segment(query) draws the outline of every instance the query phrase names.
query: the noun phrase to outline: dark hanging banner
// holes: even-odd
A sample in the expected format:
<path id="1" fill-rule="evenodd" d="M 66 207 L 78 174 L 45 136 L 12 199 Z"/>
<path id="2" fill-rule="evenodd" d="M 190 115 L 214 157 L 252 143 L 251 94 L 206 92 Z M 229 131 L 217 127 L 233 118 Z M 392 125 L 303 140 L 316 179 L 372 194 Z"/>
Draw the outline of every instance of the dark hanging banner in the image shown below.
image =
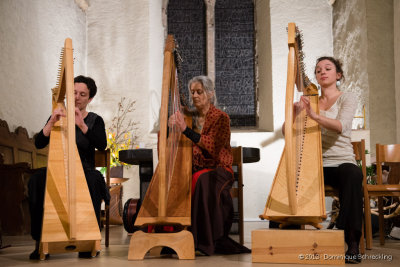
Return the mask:
<path id="1" fill-rule="evenodd" d="M 216 79 L 215 84 L 218 102 L 221 109 L 228 113 L 231 119 L 231 126 L 235 127 L 246 126 L 256 126 L 256 98 L 254 72 L 254 6 L 252 0 L 217 0 L 215 8 L 215 47 Z"/>
<path id="2" fill-rule="evenodd" d="M 184 94 L 187 100 L 189 100 L 188 89 L 187 84 L 189 80 L 195 76 L 202 75 L 206 75 L 206 15 L 205 17 L 206 8 L 203 0 L 169 0 L 167 12 L 168 20 L 168 34 L 173 34 L 178 45 L 178 49 L 183 60 L 181 67 L 181 71 L 178 78 L 180 85 L 180 92 Z"/>

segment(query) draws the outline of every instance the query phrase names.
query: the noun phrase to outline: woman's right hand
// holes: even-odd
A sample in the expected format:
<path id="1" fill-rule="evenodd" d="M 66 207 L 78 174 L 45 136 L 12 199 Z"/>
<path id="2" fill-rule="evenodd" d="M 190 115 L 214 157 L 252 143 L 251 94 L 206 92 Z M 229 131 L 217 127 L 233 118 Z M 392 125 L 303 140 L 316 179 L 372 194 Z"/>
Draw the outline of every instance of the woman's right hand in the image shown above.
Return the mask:
<path id="1" fill-rule="evenodd" d="M 179 110 L 172 115 L 170 117 L 168 121 L 168 126 L 171 127 L 175 124 L 182 133 L 186 128 L 187 126 L 184 120 L 184 118 L 181 112 Z"/>
<path id="2" fill-rule="evenodd" d="M 293 106 L 293 117 L 295 118 L 304 108 L 304 104 L 301 100 L 299 101 L 294 103 Z"/>
<path id="3" fill-rule="evenodd" d="M 304 104 L 301 100 L 297 102 L 294 102 L 293 105 L 293 120 L 295 120 L 296 116 L 300 114 L 300 113 L 304 108 Z M 282 134 L 285 135 L 285 121 L 282 126 Z"/>
<path id="4" fill-rule="evenodd" d="M 54 109 L 52 114 L 49 120 L 43 129 L 43 133 L 45 136 L 49 136 L 52 128 L 56 122 L 60 120 L 61 117 L 65 117 L 66 116 L 64 111 L 65 110 L 61 108 L 57 108 L 55 109 Z"/>

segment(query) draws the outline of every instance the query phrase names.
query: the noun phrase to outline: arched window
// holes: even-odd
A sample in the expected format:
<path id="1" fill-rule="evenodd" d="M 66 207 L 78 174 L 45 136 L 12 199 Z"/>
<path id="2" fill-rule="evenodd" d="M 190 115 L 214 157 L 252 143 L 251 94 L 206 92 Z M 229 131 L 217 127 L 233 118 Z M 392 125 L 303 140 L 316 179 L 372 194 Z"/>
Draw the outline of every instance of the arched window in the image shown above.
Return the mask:
<path id="1" fill-rule="evenodd" d="M 168 34 L 173 34 L 178 45 L 178 49 L 183 60 L 182 67 L 182 76 L 178 77 L 181 84 L 182 92 L 186 97 L 188 99 L 187 83 L 192 77 L 200 75 L 207 75 L 206 66 L 206 49 L 205 14 L 206 8 L 203 0 L 169 0 L 167 9 L 168 25 Z"/>
<path id="2" fill-rule="evenodd" d="M 199 75 L 208 75 L 214 79 L 219 108 L 227 112 L 231 119 L 231 127 L 257 127 L 257 106 L 255 72 L 255 55 L 254 4 L 252 0 L 169 0 L 167 8 L 167 30 L 169 34 L 173 34 L 179 46 L 179 50 L 184 60 L 182 67 L 183 76 L 179 78 L 185 88 L 184 92 L 187 97 L 187 82 L 191 77 Z"/>
<path id="3" fill-rule="evenodd" d="M 254 6 L 252 0 L 217 0 L 215 6 L 215 83 L 218 101 L 220 108 L 229 114 L 232 126 L 256 126 L 256 96 L 255 91 L 254 68 Z"/>

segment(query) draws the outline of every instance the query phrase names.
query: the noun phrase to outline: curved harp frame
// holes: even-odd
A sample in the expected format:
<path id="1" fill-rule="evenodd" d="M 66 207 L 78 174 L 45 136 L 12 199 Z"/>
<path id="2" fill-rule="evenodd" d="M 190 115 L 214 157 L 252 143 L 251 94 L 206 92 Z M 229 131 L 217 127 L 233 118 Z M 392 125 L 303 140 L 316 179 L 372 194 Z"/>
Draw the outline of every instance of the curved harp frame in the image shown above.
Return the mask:
<path id="1" fill-rule="evenodd" d="M 100 249 L 101 236 L 79 154 L 76 146 L 75 129 L 75 110 L 73 56 L 72 39 L 66 38 L 60 60 L 60 66 L 57 86 L 53 88 L 52 105 L 53 110 L 59 108 L 64 109 L 66 117 L 62 117 L 52 128 L 50 137 L 46 184 L 42 230 L 40 245 L 40 258 L 44 259 L 46 254 L 86 251 L 91 251 L 93 257 Z"/>
<path id="2" fill-rule="evenodd" d="M 182 134 L 177 134 L 172 130 L 167 138 L 168 105 L 170 93 L 176 96 L 177 84 L 175 58 L 174 60 L 175 43 L 172 35 L 168 35 L 165 46 L 164 57 L 161 106 L 160 115 L 159 160 L 158 164 L 144 198 L 135 222 L 135 226 L 156 225 L 172 225 L 191 226 L 191 204 L 192 152 L 192 142 Z M 193 234 L 186 230 L 170 233 L 145 233 L 139 230 L 134 233 L 131 238 L 128 255 L 128 260 L 141 260 L 151 248 L 166 246 L 172 248 L 177 254 L 180 259 L 195 259 Z M 191 118 L 185 115 L 186 124 L 191 127 Z M 176 148 L 171 140 L 175 138 L 179 139 Z"/>
<path id="3" fill-rule="evenodd" d="M 135 222 L 135 226 L 140 226 L 150 224 L 154 225 L 177 224 L 188 226 L 191 224 L 191 196 L 190 191 L 191 185 L 192 143 L 188 138 L 181 134 L 178 136 L 171 134 L 167 137 L 168 106 L 170 91 L 172 95 L 177 89 L 176 68 L 174 55 L 175 47 L 175 43 L 172 35 L 168 35 L 165 46 L 164 57 L 160 120 L 159 157 L 159 161 L 156 169 L 146 193 L 139 212 Z M 173 155 L 172 138 L 178 137 L 177 150 Z M 185 120 L 188 126 L 191 127 L 191 118 L 185 115 Z"/>
<path id="4" fill-rule="evenodd" d="M 308 117 L 305 110 L 304 110 L 294 119 L 293 103 L 294 89 L 295 83 L 299 91 L 310 97 L 311 107 L 317 112 L 319 112 L 318 103 L 318 91 L 315 85 L 311 83 L 308 78 L 304 73 L 304 67 L 302 61 L 303 55 L 301 49 L 302 45 L 300 35 L 296 26 L 293 22 L 288 24 L 288 45 L 289 49 L 288 56 L 287 81 L 285 111 L 285 145 L 271 189 L 264 212 L 260 217 L 266 219 L 279 222 L 284 225 L 295 224 L 310 224 L 318 228 L 322 227 L 318 224 L 326 219 L 324 187 L 323 177 L 322 152 L 320 127 L 315 121 Z"/>

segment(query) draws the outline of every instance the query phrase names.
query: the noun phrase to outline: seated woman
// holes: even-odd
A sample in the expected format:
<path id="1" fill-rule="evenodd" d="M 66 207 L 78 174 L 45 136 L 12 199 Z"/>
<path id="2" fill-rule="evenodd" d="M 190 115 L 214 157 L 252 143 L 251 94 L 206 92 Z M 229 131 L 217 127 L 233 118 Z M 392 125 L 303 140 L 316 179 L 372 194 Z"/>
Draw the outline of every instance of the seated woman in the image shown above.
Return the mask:
<path id="1" fill-rule="evenodd" d="M 103 199 L 109 205 L 110 196 L 103 177 L 101 173 L 95 169 L 95 149 L 103 150 L 107 147 L 107 142 L 104 121 L 100 116 L 92 112 L 86 110 L 88 104 L 91 102 L 97 91 L 97 87 L 93 78 L 82 76 L 78 76 L 74 78 L 75 101 L 75 106 L 76 142 L 88 186 L 93 204 L 95 213 L 100 227 L 100 219 L 101 203 Z M 41 236 L 46 179 L 46 168 L 42 168 L 32 175 L 28 183 L 29 201 L 29 205 L 31 217 L 31 233 L 32 237 L 36 242 L 35 250 L 30 254 L 30 259 L 39 259 L 39 245 Z M 35 135 L 35 146 L 39 149 L 46 147 L 49 143 L 51 130 L 55 123 L 60 120 L 61 116 L 65 117 L 63 110 L 56 108 L 53 112 L 43 129 Z M 90 253 L 80 252 L 79 257 L 89 257 Z"/>
<path id="2" fill-rule="evenodd" d="M 191 229 L 194 239 L 196 250 L 208 255 L 216 253 L 230 254 L 237 253 L 247 253 L 251 251 L 227 237 L 231 228 L 233 217 L 233 204 L 230 192 L 234 179 L 232 168 L 232 162 L 233 158 L 230 145 L 230 120 L 228 115 L 215 107 L 217 103 L 213 83 L 207 76 L 196 76 L 189 81 L 190 102 L 194 105 L 195 109 L 193 113 L 194 129 L 188 128 L 180 111 L 170 117 L 169 124 L 174 124 L 193 142 L 192 185 L 192 208 Z"/>
<path id="3" fill-rule="evenodd" d="M 359 254 L 359 242 L 362 232 L 363 201 L 362 186 L 363 175 L 361 170 L 356 163 L 351 142 L 352 121 L 355 114 L 356 104 L 356 100 L 353 94 L 348 92 L 343 92 L 338 89 L 340 82 L 344 77 L 341 62 L 331 57 L 322 57 L 317 60 L 315 69 L 315 73 L 317 81 L 321 88 L 321 95 L 319 98 L 319 115 L 311 108 L 309 98 L 302 96 L 300 102 L 295 103 L 295 110 L 299 111 L 305 108 L 308 115 L 321 126 L 323 166 L 324 178 L 325 183 L 339 190 L 340 211 L 336 223 L 338 228 L 344 230 L 345 238 L 348 248 L 346 254 L 346 262 L 357 263 L 361 261 Z"/>

